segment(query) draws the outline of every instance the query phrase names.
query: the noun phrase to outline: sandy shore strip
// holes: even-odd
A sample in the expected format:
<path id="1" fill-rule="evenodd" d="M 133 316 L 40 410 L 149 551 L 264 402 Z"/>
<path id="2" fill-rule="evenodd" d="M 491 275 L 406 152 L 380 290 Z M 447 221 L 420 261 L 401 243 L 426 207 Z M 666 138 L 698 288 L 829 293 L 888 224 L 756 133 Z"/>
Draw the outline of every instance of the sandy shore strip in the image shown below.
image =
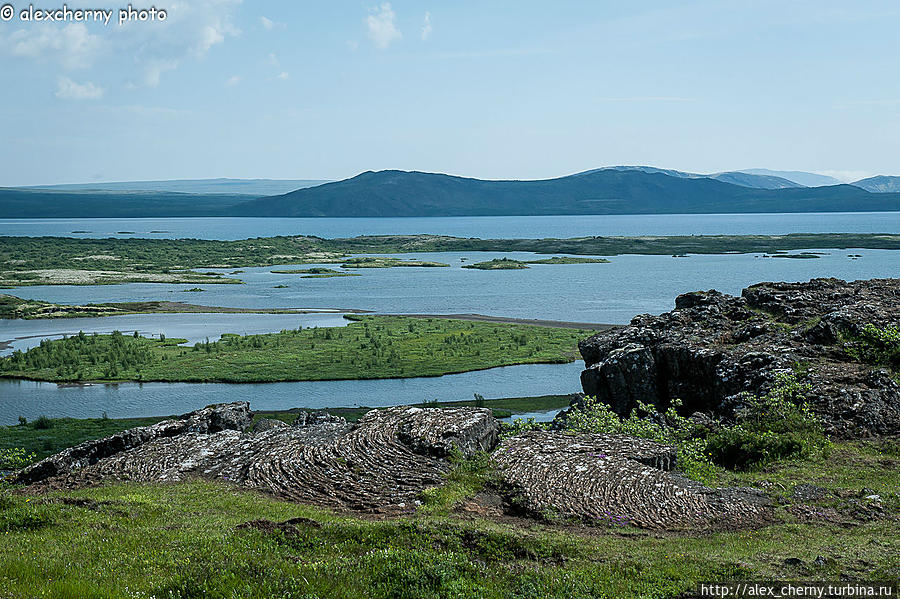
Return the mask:
<path id="1" fill-rule="evenodd" d="M 398 316 L 402 316 L 414 318 L 436 318 L 460 320 L 517 324 L 556 328 L 564 328 L 603 331 L 620 327 L 625 325 L 597 323 L 592 323 L 546 320 L 505 317 L 469 313 L 467 314 L 398 314 Z"/>

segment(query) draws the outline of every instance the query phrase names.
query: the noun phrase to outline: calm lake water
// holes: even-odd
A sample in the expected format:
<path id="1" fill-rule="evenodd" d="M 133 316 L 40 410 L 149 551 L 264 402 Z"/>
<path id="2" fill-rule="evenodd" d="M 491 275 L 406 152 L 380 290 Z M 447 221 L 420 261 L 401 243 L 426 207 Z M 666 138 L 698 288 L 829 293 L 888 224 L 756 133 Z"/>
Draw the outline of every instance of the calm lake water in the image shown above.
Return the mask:
<path id="1" fill-rule="evenodd" d="M 862 213 L 729 214 L 667 215 L 524 216 L 417 218 L 161 218 L 69 219 L 0 219 L 0 235 L 96 237 L 198 238 L 227 240 L 280 235 L 314 235 L 328 238 L 384 234 L 439 234 L 466 237 L 491 238 L 562 238 L 597 235 L 602 236 L 719 234 L 769 234 L 839 232 L 900 232 L 900 212 Z"/>
<path id="2" fill-rule="evenodd" d="M 768 259 L 759 254 L 695 255 L 685 258 L 628 255 L 611 257 L 610 264 L 534 265 L 527 270 L 481 271 L 461 268 L 462 264 L 502 257 L 529 259 L 535 254 L 510 252 L 444 252 L 398 256 L 449 263 L 451 268 L 364 269 L 359 277 L 309 279 L 270 273 L 275 267 L 243 269 L 243 285 L 202 285 L 204 292 L 187 294 L 188 285 L 147 284 L 25 287 L 13 291 L 17 296 L 69 304 L 121 301 L 174 300 L 213 306 L 272 308 L 361 309 L 384 313 L 477 313 L 500 316 L 600 323 L 626 323 L 636 314 L 668 311 L 678 294 L 711 287 L 732 294 L 759 281 L 804 281 L 818 276 L 857 279 L 900 276 L 900 252 L 881 250 L 825 250 L 821 259 Z M 554 217 L 501 217 L 406 219 L 99 219 L 0 220 L 1 235 L 71 235 L 74 230 L 91 231 L 78 236 L 107 237 L 119 231 L 134 231 L 136 236 L 232 239 L 281 234 L 307 234 L 331 237 L 377 234 L 435 233 L 486 238 L 529 238 L 592 235 L 752 234 L 802 232 L 900 232 L 900 212 L 880 213 Z M 0 381 L 0 423 L 14 422 L 18 416 L 98 416 L 105 410 L 111 417 L 179 413 L 215 402 L 249 399 L 257 409 L 275 408 L 405 404 L 431 399 L 469 399 L 475 391 L 489 397 L 529 396 L 579 391 L 580 363 L 565 365 L 530 365 L 425 379 L 287 383 L 263 385 L 179 384 L 126 384 L 63 389 L 52 384 Z M 43 321 L 0 321 L 0 342 L 20 338 L 14 347 L 28 347 L 43 338 L 81 330 L 107 332 L 113 329 L 202 340 L 225 332 L 259 333 L 291 328 L 343 323 L 339 315 L 142 315 L 95 319 Z"/>
<path id="3" fill-rule="evenodd" d="M 451 268 L 418 268 L 360 269 L 362 276 L 310 279 L 270 273 L 278 267 L 250 268 L 236 276 L 246 283 L 242 285 L 201 285 L 205 292 L 185 293 L 186 285 L 142 284 L 91 286 L 40 286 L 15 289 L 15 295 L 67 304 L 146 300 L 177 300 L 205 305 L 254 308 L 307 308 L 360 309 L 386 313 L 478 313 L 487 315 L 599 323 L 626 323 L 638 313 L 658 313 L 672 309 L 677 294 L 711 288 L 738 294 L 745 286 L 762 281 L 802 281 L 817 277 L 833 276 L 848 279 L 900 276 L 900 253 L 887 250 L 823 250 L 826 254 L 817 259 L 762 258 L 760 254 L 695 255 L 685 258 L 627 255 L 611 257 L 609 264 L 533 265 L 528 270 L 486 271 L 460 268 L 464 264 L 501 257 L 528 259 L 540 257 L 530 253 L 504 252 L 429 253 L 398 256 L 451 263 Z M 0 321 L 0 341 L 10 337 L 2 335 L 6 324 Z M 859 254 L 863 257 L 853 260 L 848 254 Z"/>
<path id="4" fill-rule="evenodd" d="M 524 365 L 436 377 L 352 381 L 322 381 L 256 384 L 133 383 L 76 387 L 60 387 L 52 383 L 0 380 L 0 425 L 15 424 L 19 415 L 31 419 L 43 414 L 55 417 L 100 417 L 105 410 L 110 418 L 179 414 L 214 403 L 250 400 L 252 408 L 262 410 L 301 407 L 376 407 L 417 403 L 427 400 L 469 400 L 475 392 L 490 398 L 572 393 L 580 390 L 579 375 L 585 364 L 579 361 L 562 365 Z"/>

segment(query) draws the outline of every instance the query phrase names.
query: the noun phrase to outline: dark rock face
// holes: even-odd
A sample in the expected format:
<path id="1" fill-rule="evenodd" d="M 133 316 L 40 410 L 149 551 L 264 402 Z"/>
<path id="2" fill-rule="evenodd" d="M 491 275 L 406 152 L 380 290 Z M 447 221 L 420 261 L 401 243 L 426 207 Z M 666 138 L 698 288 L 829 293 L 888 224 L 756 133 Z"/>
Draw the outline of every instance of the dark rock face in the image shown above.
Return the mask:
<path id="1" fill-rule="evenodd" d="M 672 530 L 681 529 L 703 529 L 763 524 L 772 517 L 771 507 L 761 492 L 749 489 L 711 489 L 671 472 L 675 464 L 675 448 L 653 441 L 616 435 L 586 434 L 573 435 L 546 431 L 532 431 L 506 439 L 499 445 L 494 458 L 514 504 L 527 513 L 542 515 L 551 514 L 566 518 L 572 517 L 595 524 Z"/>
<path id="2" fill-rule="evenodd" d="M 641 401 L 666 409 L 674 398 L 682 399 L 685 412 L 705 411 L 728 416 L 739 392 L 764 393 L 770 389 L 778 372 L 790 372 L 798 364 L 806 371 L 805 382 L 813 386 L 808 400 L 833 435 L 849 437 L 900 433 L 900 387 L 887 371 L 856 362 L 840 347 L 840 335 L 857 333 L 868 323 L 881 327 L 900 324 L 900 279 L 889 279 L 849 282 L 833 279 L 815 279 L 806 283 L 764 283 L 744 289 L 740 298 L 713 291 L 684 294 L 676 299 L 676 310 L 658 316 L 642 315 L 635 317 L 629 326 L 604 332 L 579 343 L 587 367 L 581 377 L 584 392 L 609 404 L 617 413 L 625 415 Z"/>
<path id="3" fill-rule="evenodd" d="M 332 507 L 379 512 L 395 512 L 412 507 L 423 489 L 440 484 L 450 464 L 434 455 L 456 449 L 468 457 L 476 451 L 493 449 L 499 427 L 490 410 L 471 408 L 444 409 L 398 408 L 371 411 L 353 426 L 338 418 L 301 426 L 277 426 L 250 433 L 243 432 L 249 425 L 249 405 L 243 403 L 212 407 L 144 429 L 136 429 L 93 443 L 104 451 L 88 452 L 87 443 L 45 460 L 20 473 L 19 481 L 47 488 L 66 488 L 110 480 L 177 481 L 196 477 L 224 480 L 241 487 L 257 489 L 293 500 Z M 215 428 L 227 422 L 236 426 L 228 429 Z"/>

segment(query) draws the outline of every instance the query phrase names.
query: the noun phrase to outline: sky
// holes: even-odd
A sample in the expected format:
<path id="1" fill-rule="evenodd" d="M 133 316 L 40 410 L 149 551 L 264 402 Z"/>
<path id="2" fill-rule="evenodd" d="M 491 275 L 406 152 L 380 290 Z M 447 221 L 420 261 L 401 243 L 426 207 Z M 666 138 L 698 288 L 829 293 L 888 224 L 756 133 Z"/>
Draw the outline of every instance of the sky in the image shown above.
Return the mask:
<path id="1" fill-rule="evenodd" d="M 166 20 L 118 23 L 120 5 L 68 2 L 66 6 L 113 10 L 111 23 L 21 21 L 22 0 L 11 0 L 15 12 L 9 21 L 0 20 L 0 186 L 135 180 L 226 177 L 243 178 L 342 179 L 370 169 L 418 170 L 492 179 L 540 179 L 616 164 L 642 164 L 704 173 L 755 167 L 822 172 L 848 181 L 875 174 L 900 174 L 900 4 L 895 1 L 584 1 L 395 0 L 391 2 L 264 0 L 135 0 L 132 7 L 166 9 Z M 36 7 L 62 9 L 63 1 L 43 0 Z"/>

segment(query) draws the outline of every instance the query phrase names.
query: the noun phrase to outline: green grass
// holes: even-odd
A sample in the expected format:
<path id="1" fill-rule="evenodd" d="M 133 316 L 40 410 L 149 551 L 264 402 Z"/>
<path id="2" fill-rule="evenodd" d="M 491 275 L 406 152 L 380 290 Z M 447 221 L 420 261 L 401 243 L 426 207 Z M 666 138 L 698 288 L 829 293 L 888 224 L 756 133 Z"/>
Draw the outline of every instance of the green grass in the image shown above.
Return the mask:
<path id="1" fill-rule="evenodd" d="M 116 381 L 259 382 L 362 379 L 431 376 L 526 363 L 565 363 L 575 359 L 577 341 L 589 335 L 590 331 L 510 324 L 501 324 L 433 318 L 424 319 L 395 316 L 353 316 L 348 327 L 290 330 L 272 334 L 242 336 L 227 334 L 220 341 L 199 343 L 191 347 L 181 347 L 177 338 L 161 341 L 128 335 L 77 335 L 64 339 L 44 342 L 38 347 L 0 359 L 0 376 L 48 381 Z"/>
<path id="2" fill-rule="evenodd" d="M 0 553 L 0 595 L 11 598 L 50 597 L 152 597 L 423 598 L 586 598 L 672 597 L 693 590 L 700 581 L 747 580 L 838 580 L 842 574 L 856 580 L 887 580 L 896 577 L 900 563 L 900 523 L 888 520 L 846 528 L 825 524 L 782 523 L 755 530 L 696 535 L 655 534 L 629 529 L 588 529 L 454 516 L 447 507 L 477 491 L 484 479 L 476 464 L 448 476 L 452 491 L 425 493 L 426 507 L 409 517 L 379 521 L 342 516 L 248 492 L 233 491 L 221 483 L 197 482 L 162 485 L 116 484 L 43 496 L 13 496 L 0 509 L 3 549 Z M 241 523 L 258 519 L 280 522 L 293 518 L 306 518 L 284 532 L 237 528 Z M 783 564 L 787 557 L 798 557 L 808 564 L 801 569 Z M 811 564 L 818 555 L 826 558 L 823 566 Z"/>
<path id="3" fill-rule="evenodd" d="M 383 268 L 406 267 L 449 267 L 449 264 L 433 261 L 411 260 L 403 260 L 391 257 L 372 257 L 364 256 L 349 259 L 341 265 L 344 268 Z"/>
<path id="4" fill-rule="evenodd" d="M 480 262 L 463 265 L 462 268 L 468 269 L 487 270 L 514 270 L 527 269 L 528 267 L 527 262 L 506 258 L 502 258 L 500 259 L 493 259 L 489 261 Z"/>
<path id="5" fill-rule="evenodd" d="M 12 295 L 0 294 L 0 319 L 83 318 L 142 313 L 273 313 L 281 314 L 302 313 L 302 310 L 278 309 L 257 309 L 204 306 L 180 302 L 158 301 L 121 302 L 79 305 L 66 305 L 34 300 L 27 300 Z"/>
<path id="6" fill-rule="evenodd" d="M 602 258 L 576 257 L 569 256 L 563 257 L 555 257 L 544 259 L 526 261 L 527 264 L 544 264 L 548 265 L 567 264 L 607 263 L 609 263 L 609 260 Z"/>
<path id="7" fill-rule="evenodd" d="M 121 431 L 141 426 L 147 426 L 165 419 L 164 417 L 147 417 L 122 419 L 98 418 L 85 419 L 61 418 L 39 420 L 13 426 L 0 426 L 0 449 L 24 448 L 27 453 L 34 453 L 37 459 L 42 459 L 65 449 L 86 441 L 106 437 Z"/>
<path id="8" fill-rule="evenodd" d="M 556 257 L 534 260 L 516 260 L 507 258 L 495 259 L 487 261 L 463 265 L 462 268 L 484 270 L 509 270 L 528 269 L 530 264 L 549 265 L 572 264 L 603 263 L 609 263 L 609 260 L 600 258 L 576 257 L 568 256 L 570 257 Z"/>
<path id="9" fill-rule="evenodd" d="M 868 490 L 865 494 L 879 494 L 885 502 L 900 511 L 900 440 L 871 441 L 835 442 L 826 455 L 810 459 L 797 459 L 779 462 L 756 472 L 721 470 L 715 484 L 723 486 L 757 484 L 762 483 L 777 494 L 789 495 L 795 486 L 802 483 L 809 483 L 841 494 L 850 493 L 860 493 L 863 489 Z"/>

